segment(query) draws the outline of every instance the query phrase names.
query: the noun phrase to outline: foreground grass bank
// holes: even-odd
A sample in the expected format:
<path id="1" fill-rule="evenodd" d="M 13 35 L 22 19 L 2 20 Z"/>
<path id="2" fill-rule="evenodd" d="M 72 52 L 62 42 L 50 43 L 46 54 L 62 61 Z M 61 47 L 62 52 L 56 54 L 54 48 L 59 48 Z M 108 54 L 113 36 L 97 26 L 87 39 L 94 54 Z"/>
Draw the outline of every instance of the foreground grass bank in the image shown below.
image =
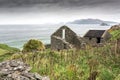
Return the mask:
<path id="1" fill-rule="evenodd" d="M 42 75 L 47 75 L 49 76 L 51 80 L 87 80 L 91 74 L 92 73 L 97 72 L 97 80 L 119 80 L 120 78 L 120 55 L 116 55 L 113 48 L 111 48 L 115 46 L 105 45 L 104 47 L 96 48 L 88 48 L 90 49 L 75 51 L 77 50 L 67 50 L 58 52 L 47 50 L 39 52 L 34 53 L 20 54 L 15 54 L 10 58 L 13 59 L 21 59 L 25 62 L 29 64 L 30 64 L 31 67 L 33 67 L 32 72 L 37 72 Z"/>

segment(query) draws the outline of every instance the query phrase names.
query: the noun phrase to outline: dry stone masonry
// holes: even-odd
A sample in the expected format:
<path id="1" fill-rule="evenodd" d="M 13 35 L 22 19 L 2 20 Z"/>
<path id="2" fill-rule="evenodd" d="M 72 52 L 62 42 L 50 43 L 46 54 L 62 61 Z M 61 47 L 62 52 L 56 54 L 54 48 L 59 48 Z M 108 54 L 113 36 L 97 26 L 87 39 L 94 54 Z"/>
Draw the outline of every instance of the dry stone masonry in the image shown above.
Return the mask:
<path id="1" fill-rule="evenodd" d="M 28 64 L 26 64 L 19 60 L 12 60 L 8 61 L 5 61 L 1 63 L 0 64 L 0 80 L 50 80 L 49 77 L 43 77 L 41 76 L 37 73 L 32 73 L 28 72 L 32 69 Z"/>
<path id="2" fill-rule="evenodd" d="M 51 48 L 52 50 L 56 50 L 60 51 L 58 50 L 70 49 L 77 48 L 75 49 L 80 49 L 82 46 L 81 45 L 83 41 L 81 37 L 76 34 L 76 33 L 66 26 L 63 26 L 61 27 L 55 32 L 51 35 Z"/>

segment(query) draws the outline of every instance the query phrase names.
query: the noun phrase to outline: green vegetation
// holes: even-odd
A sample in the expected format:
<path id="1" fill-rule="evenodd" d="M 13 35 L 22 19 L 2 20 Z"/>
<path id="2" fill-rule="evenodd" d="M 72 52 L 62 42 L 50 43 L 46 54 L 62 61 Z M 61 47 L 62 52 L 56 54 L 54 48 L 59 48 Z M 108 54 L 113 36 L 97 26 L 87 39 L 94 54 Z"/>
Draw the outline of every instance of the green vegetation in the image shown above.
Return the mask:
<path id="1" fill-rule="evenodd" d="M 11 47 L 5 44 L 0 44 L 0 49 L 10 52 L 16 52 L 21 51 L 19 49 Z"/>
<path id="2" fill-rule="evenodd" d="M 40 42 L 35 40 L 31 40 L 27 42 L 24 46 L 23 52 L 24 51 L 29 53 L 25 54 L 12 54 L 14 53 L 8 54 L 9 50 L 10 49 L 0 48 L 0 50 L 1 54 L 0 56 L 0 60 L 1 62 L 4 58 L 4 57 L 8 59 L 20 59 L 24 61 L 25 63 L 29 64 L 32 68 L 31 72 L 37 72 L 41 75 L 45 75 L 49 76 L 51 80 L 90 80 L 87 78 L 94 77 L 95 77 L 95 76 L 90 74 L 97 72 L 96 73 L 97 76 L 96 76 L 96 80 L 120 80 L 120 48 L 116 53 L 116 49 L 118 49 L 113 47 L 117 46 L 113 44 L 114 40 L 120 39 L 119 35 L 120 33 L 119 29 L 111 32 L 112 36 L 111 41 L 108 42 L 110 43 L 106 43 L 103 47 L 93 47 L 87 46 L 86 49 L 82 50 L 65 50 L 57 52 L 58 51 L 51 51 L 50 49 L 42 50 L 45 49 L 44 45 Z M 7 53 L 6 54 L 2 54 L 3 53 Z M 2 55 L 2 57 L 1 59 L 1 55 Z"/>
<path id="3" fill-rule="evenodd" d="M 12 56 L 13 54 L 20 51 L 20 50 L 16 48 L 10 47 L 8 45 L 4 44 L 0 44 L 0 62 L 5 60 Z"/>
<path id="4" fill-rule="evenodd" d="M 23 52 L 27 52 L 40 51 L 45 49 L 45 47 L 41 41 L 33 39 L 29 40 L 23 47 Z"/>
<path id="5" fill-rule="evenodd" d="M 111 40 L 115 40 L 120 39 L 120 28 L 119 30 L 115 30 L 111 32 L 112 36 Z"/>
<path id="6" fill-rule="evenodd" d="M 7 52 L 6 50 L 2 49 L 0 49 L 0 55 L 1 55 Z"/>
<path id="7" fill-rule="evenodd" d="M 33 53 L 32 52 L 27 54 L 15 54 L 10 58 L 12 59 L 16 59 L 20 58 L 21 59 L 25 62 L 29 64 L 33 67 L 32 72 L 37 72 L 42 75 L 47 75 L 49 76 L 51 80 L 87 80 L 89 78 L 90 74 L 96 71 L 97 73 L 98 71 L 97 80 L 114 80 L 119 76 L 120 72 L 120 67 L 119 69 L 120 63 L 120 54 L 119 56 L 117 55 L 116 57 L 114 50 L 111 48 L 114 47 L 109 44 L 108 44 L 103 47 L 97 48 L 90 48 L 90 49 L 75 51 L 77 50 L 68 50 L 60 51 L 60 52 L 48 50 L 39 52 Z"/>

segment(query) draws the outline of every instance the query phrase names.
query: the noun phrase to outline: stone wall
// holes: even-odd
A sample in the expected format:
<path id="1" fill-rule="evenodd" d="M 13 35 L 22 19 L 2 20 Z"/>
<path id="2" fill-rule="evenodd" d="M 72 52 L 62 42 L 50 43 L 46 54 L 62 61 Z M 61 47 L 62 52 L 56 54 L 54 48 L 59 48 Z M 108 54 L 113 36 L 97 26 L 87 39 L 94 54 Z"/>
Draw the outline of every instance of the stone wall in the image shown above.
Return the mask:
<path id="1" fill-rule="evenodd" d="M 52 36 L 56 36 L 62 38 L 62 30 L 65 29 L 65 39 L 66 41 L 71 43 L 71 41 L 72 43 L 75 35 L 76 37 L 76 33 L 75 33 L 70 29 L 66 26 L 64 26 L 62 27 L 55 32 Z"/>
<path id="2" fill-rule="evenodd" d="M 96 44 L 97 40 L 98 39 L 94 38 L 84 37 L 84 38 L 86 41 L 86 43 L 91 44 Z"/>
<path id="3" fill-rule="evenodd" d="M 51 49 L 56 50 L 60 49 L 60 50 L 64 49 L 77 48 L 81 48 L 81 40 L 77 35 L 76 33 L 71 30 L 71 29 L 66 26 L 62 26 L 61 28 L 56 31 L 56 32 L 51 35 Z M 62 30 L 65 29 L 65 39 L 62 39 Z"/>
<path id="4" fill-rule="evenodd" d="M 1 63 L 0 64 L 0 80 L 50 80 L 49 77 L 45 77 L 41 76 L 37 73 L 30 73 L 30 71 L 32 68 L 27 64 L 26 64 L 19 60 L 12 60 L 8 61 L 5 61 Z"/>
<path id="5" fill-rule="evenodd" d="M 105 42 L 111 38 L 110 32 L 109 34 L 107 31 L 102 35 L 104 36 L 101 36 L 100 40 L 100 44 L 104 44 Z M 84 37 L 85 41 L 86 39 L 86 43 L 87 43 L 94 46 L 95 45 L 99 45 L 97 42 L 97 38 Z"/>
<path id="6" fill-rule="evenodd" d="M 64 49 L 64 45 L 62 40 L 58 39 L 53 36 L 51 38 L 51 49 L 54 50 L 60 50 Z"/>
<path id="7" fill-rule="evenodd" d="M 51 40 L 52 47 L 51 45 L 52 50 L 59 50 L 57 51 L 61 50 L 66 49 L 71 49 L 72 47 L 69 43 L 62 39 L 58 37 L 54 36 L 51 37 L 52 42 Z"/>
<path id="8" fill-rule="evenodd" d="M 104 39 L 104 43 L 105 42 L 111 38 L 111 34 L 107 31 L 106 30 L 102 37 Z"/>

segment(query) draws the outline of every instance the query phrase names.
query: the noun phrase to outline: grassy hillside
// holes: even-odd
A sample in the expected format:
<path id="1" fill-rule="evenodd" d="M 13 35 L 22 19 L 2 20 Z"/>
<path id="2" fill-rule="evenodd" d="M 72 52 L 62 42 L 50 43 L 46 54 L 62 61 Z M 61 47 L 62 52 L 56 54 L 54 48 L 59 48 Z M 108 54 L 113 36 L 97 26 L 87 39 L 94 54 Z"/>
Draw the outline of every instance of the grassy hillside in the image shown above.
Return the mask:
<path id="1" fill-rule="evenodd" d="M 19 49 L 11 47 L 5 44 L 0 44 L 0 62 L 7 59 L 7 58 L 11 57 L 14 53 L 19 52 Z"/>
<path id="2" fill-rule="evenodd" d="M 45 50 L 45 51 L 24 53 L 18 54 L 12 54 L 19 50 L 12 48 L 6 45 L 0 44 L 2 45 L 0 48 L 1 55 L 0 56 L 0 61 L 8 59 L 22 59 L 25 63 L 30 64 L 30 65 L 32 68 L 31 72 L 37 72 L 42 75 L 46 75 L 50 77 L 51 80 L 94 80 L 89 78 L 95 78 L 96 76 L 96 80 L 120 80 L 120 50 L 119 48 L 117 53 L 115 47 L 114 49 L 115 45 L 113 44 L 114 40 L 115 40 L 120 38 L 119 36 L 120 32 L 119 30 L 115 30 L 111 32 L 112 36 L 111 41 L 102 47 L 94 47 L 87 46 L 86 49 L 82 50 L 66 50 L 58 52 L 56 51 L 52 51 L 48 49 Z"/>
<path id="3" fill-rule="evenodd" d="M 87 50 L 78 50 L 80 51 L 72 50 L 67 50 L 58 52 L 49 50 L 47 50 L 40 52 L 33 53 L 21 54 L 15 54 L 10 58 L 12 59 L 16 59 L 20 58 L 25 62 L 29 64 L 33 67 L 32 72 L 37 72 L 42 75 L 47 75 L 49 76 L 51 80 L 88 80 L 88 79 L 90 76 L 95 77 L 90 74 L 97 72 L 97 80 L 120 80 L 120 55 L 116 55 L 114 49 L 111 47 L 114 47 L 114 45 L 108 44 L 103 47 L 97 48 L 90 48 L 92 47 L 85 49 Z"/>
<path id="4" fill-rule="evenodd" d="M 111 40 L 115 40 L 120 39 L 120 28 L 119 30 L 115 30 L 111 32 L 112 36 Z"/>
<path id="5" fill-rule="evenodd" d="M 33 67 L 32 72 L 37 72 L 43 75 L 47 75 L 51 77 L 49 78 L 52 80 L 87 80 L 87 79 L 90 75 L 90 74 L 94 72 L 98 72 L 97 80 L 114 80 L 119 76 L 120 70 L 119 65 L 120 67 L 120 55 L 119 57 L 115 55 L 111 48 L 112 47 L 106 46 L 105 47 L 97 49 L 98 48 L 87 50 L 83 50 L 77 51 L 73 50 L 57 52 L 52 52 L 48 50 L 43 52 L 34 53 L 22 54 L 14 54 L 12 57 L 12 59 L 16 59 L 20 58 L 25 62 L 29 64 Z"/>
<path id="6" fill-rule="evenodd" d="M 19 49 L 11 47 L 5 44 L 0 44 L 0 49 L 1 49 L 11 52 L 15 52 L 19 51 Z"/>

